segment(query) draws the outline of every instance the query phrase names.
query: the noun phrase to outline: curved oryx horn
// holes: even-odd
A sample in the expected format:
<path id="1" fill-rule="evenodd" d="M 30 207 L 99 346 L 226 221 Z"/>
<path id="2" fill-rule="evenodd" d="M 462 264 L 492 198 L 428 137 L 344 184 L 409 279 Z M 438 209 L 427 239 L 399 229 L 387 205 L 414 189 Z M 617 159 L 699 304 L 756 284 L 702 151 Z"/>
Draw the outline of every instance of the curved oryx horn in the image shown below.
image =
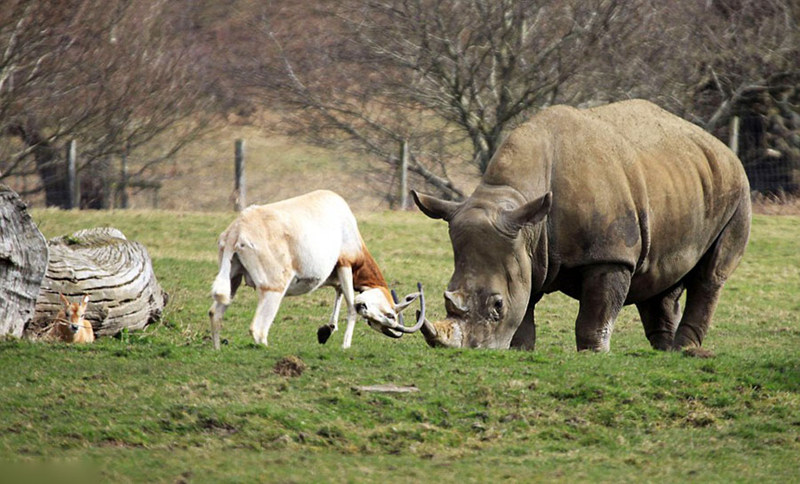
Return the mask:
<path id="1" fill-rule="evenodd" d="M 402 306 L 398 311 L 398 325 L 392 329 L 405 333 L 413 333 L 419 330 L 425 322 L 425 305 L 424 294 L 421 283 L 418 282 L 417 286 L 418 288 L 418 293 L 410 294 L 406 296 L 404 301 L 398 306 Z M 404 319 L 402 315 L 399 311 L 406 308 L 407 306 L 417 298 L 419 298 L 421 308 L 418 314 L 418 319 L 415 325 L 411 327 L 406 327 L 404 324 Z M 393 293 L 393 298 L 395 298 L 395 303 L 397 306 L 396 294 Z"/>

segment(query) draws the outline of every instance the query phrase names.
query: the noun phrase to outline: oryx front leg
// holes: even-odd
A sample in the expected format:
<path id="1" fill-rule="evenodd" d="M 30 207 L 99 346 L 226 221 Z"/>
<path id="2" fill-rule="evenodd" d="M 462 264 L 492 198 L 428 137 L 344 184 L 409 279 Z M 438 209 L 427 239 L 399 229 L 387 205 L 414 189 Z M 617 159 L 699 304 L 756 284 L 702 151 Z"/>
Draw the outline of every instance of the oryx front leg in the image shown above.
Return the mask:
<path id="1" fill-rule="evenodd" d="M 357 316 L 354 303 L 355 296 L 354 295 L 352 267 L 348 266 L 338 266 L 337 273 L 343 295 L 347 305 L 347 324 L 342 347 L 345 349 L 349 348 L 351 344 Z"/>
<path id="2" fill-rule="evenodd" d="M 319 344 L 325 344 L 333 332 L 337 331 L 338 325 L 338 320 L 343 294 L 340 288 L 336 288 L 336 293 L 333 311 L 328 325 L 321 326 L 318 330 L 317 335 Z"/>
<path id="3" fill-rule="evenodd" d="M 257 344 L 268 345 L 268 336 L 270 328 L 276 315 L 285 291 L 279 291 L 258 289 L 258 296 L 259 300 L 255 315 L 251 325 L 250 332 Z"/>

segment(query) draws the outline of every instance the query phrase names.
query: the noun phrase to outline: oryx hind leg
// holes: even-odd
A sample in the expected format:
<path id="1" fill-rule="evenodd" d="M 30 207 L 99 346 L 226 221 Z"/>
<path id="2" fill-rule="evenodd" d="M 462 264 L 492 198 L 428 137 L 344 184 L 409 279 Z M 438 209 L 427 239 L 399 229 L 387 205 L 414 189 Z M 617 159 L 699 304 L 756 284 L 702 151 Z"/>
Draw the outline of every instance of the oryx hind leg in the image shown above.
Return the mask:
<path id="1" fill-rule="evenodd" d="M 250 333 L 257 344 L 268 345 L 268 337 L 271 326 L 277 314 L 281 302 L 286 293 L 295 274 L 289 271 L 278 271 L 270 270 L 266 267 L 262 256 L 255 251 L 249 244 L 244 244 L 237 250 L 237 255 L 246 279 L 247 284 L 255 288 L 258 298 L 257 307 L 250 328 Z"/>
<path id="2" fill-rule="evenodd" d="M 255 315 L 250 328 L 250 332 L 255 342 L 268 347 L 268 336 L 272 323 L 273 323 L 286 289 L 280 290 L 276 290 L 261 288 L 257 288 L 259 300 Z"/>
<path id="3" fill-rule="evenodd" d="M 214 349 L 220 349 L 220 335 L 222 324 L 222 320 L 226 311 L 233 299 L 243 279 L 242 267 L 235 256 L 231 262 L 230 277 L 230 294 L 228 298 L 221 298 L 215 297 L 214 301 L 209 309 L 209 313 L 212 341 Z"/>

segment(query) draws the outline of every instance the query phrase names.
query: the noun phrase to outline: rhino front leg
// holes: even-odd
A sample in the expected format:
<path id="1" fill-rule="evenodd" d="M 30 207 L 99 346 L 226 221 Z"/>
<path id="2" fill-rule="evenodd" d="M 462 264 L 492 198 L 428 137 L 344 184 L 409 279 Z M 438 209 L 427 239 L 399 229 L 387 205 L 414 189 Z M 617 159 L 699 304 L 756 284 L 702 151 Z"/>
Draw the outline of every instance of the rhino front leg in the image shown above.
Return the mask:
<path id="1" fill-rule="evenodd" d="M 643 302 L 636 304 L 643 324 L 646 336 L 655 350 L 668 350 L 672 348 L 675 332 L 681 317 L 680 298 L 683 292 L 683 285 L 679 284 L 665 292 Z"/>
<path id="2" fill-rule="evenodd" d="M 510 347 L 514 349 L 532 351 L 535 349 L 536 335 L 536 330 L 534 312 L 536 303 L 541 299 L 542 294 L 532 295 L 525 314 L 520 325 L 511 340 Z"/>
<path id="3" fill-rule="evenodd" d="M 631 280 L 631 273 L 627 268 L 615 265 L 599 265 L 586 268 L 582 275 L 580 304 L 575 330 L 578 351 L 588 350 L 599 351 L 608 351 L 610 347 L 610 340 L 614 324 L 627 296 Z"/>

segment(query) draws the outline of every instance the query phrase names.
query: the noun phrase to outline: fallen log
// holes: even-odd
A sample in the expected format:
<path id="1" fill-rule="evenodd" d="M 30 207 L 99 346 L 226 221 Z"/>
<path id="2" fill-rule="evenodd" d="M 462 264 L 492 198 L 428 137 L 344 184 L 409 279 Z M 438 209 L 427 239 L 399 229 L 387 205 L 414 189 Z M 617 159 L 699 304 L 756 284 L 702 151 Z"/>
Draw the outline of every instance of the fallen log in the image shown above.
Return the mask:
<path id="1" fill-rule="evenodd" d="M 168 298 L 158 283 L 153 271 L 150 257 L 142 244 L 127 239 L 122 232 L 114 228 L 93 228 L 49 240 L 49 264 L 35 307 L 35 315 L 25 334 L 35 338 L 49 325 L 62 306 L 59 293 L 71 300 L 77 300 L 86 293 L 90 296 L 90 302 L 84 318 L 91 322 L 95 336 L 107 336 L 116 334 L 124 329 L 137 330 L 159 320 Z"/>
<path id="2" fill-rule="evenodd" d="M 34 316 L 34 308 L 46 270 L 48 261 L 48 250 L 46 241 L 27 211 L 27 207 L 15 192 L 5 185 L 0 184 L 0 336 L 22 337 L 25 327 Z"/>

